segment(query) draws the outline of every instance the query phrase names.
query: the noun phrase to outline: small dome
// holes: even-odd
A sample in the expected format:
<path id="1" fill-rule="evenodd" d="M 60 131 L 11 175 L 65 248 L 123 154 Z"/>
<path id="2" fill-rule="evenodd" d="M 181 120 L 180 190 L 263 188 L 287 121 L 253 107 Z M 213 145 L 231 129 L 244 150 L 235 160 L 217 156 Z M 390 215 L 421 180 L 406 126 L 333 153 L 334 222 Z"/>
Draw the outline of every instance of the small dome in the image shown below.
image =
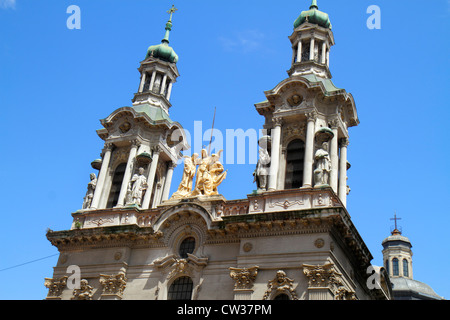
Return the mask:
<path id="1" fill-rule="evenodd" d="M 314 24 L 316 24 L 322 27 L 332 29 L 332 27 L 328 14 L 318 10 L 317 1 L 313 0 L 311 5 L 308 11 L 302 11 L 299 17 L 295 20 L 294 25 L 294 29 L 301 25 L 302 24 L 307 21 L 308 22 Z"/>
<path id="2" fill-rule="evenodd" d="M 145 152 L 143 152 L 136 156 L 136 158 L 137 162 L 141 165 L 145 165 L 151 162 L 152 161 L 152 157 L 149 153 Z"/>
<path id="3" fill-rule="evenodd" d="M 150 46 L 147 51 L 147 55 L 146 55 L 145 59 L 152 57 L 158 58 L 164 61 L 167 61 L 173 63 L 177 63 L 178 61 L 178 56 L 175 52 L 174 49 L 169 46 L 167 42 L 163 41 L 161 44 L 157 45 Z"/>
<path id="4" fill-rule="evenodd" d="M 428 285 L 422 282 L 416 280 L 398 277 L 391 277 L 392 288 L 397 300 L 405 299 L 407 297 L 411 297 L 417 299 L 419 298 L 422 299 L 443 300 L 444 298 L 440 296 Z"/>
<path id="5" fill-rule="evenodd" d="M 151 46 L 148 48 L 145 60 L 151 57 L 159 58 L 159 59 L 173 63 L 178 63 L 178 56 L 175 52 L 173 48 L 169 46 L 169 35 L 172 28 L 172 13 L 176 11 L 176 8 L 172 7 L 173 8 L 167 12 L 171 14 L 169 21 L 166 24 L 165 31 L 165 35 L 163 39 L 160 44 Z"/>
<path id="6" fill-rule="evenodd" d="M 93 169 L 100 170 L 102 163 L 102 159 L 97 159 L 91 162 L 91 166 Z"/>

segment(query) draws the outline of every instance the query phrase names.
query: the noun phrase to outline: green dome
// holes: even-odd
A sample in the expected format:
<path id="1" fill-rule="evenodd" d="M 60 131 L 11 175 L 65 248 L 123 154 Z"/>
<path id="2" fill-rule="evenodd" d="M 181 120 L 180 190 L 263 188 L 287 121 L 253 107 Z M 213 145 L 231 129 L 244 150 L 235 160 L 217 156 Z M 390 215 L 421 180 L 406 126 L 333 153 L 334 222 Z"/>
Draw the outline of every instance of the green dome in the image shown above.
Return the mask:
<path id="1" fill-rule="evenodd" d="M 167 41 L 166 43 L 164 40 L 161 44 L 157 45 L 150 46 L 147 51 L 147 54 L 145 58 L 146 59 L 152 56 L 159 59 L 173 63 L 177 63 L 178 59 L 178 55 L 175 53 L 174 49 L 169 46 Z"/>
<path id="2" fill-rule="evenodd" d="M 151 56 L 166 61 L 173 63 L 177 63 L 178 59 L 178 55 L 175 53 L 174 49 L 169 46 L 169 36 L 172 26 L 172 13 L 176 11 L 176 8 L 172 7 L 173 8 L 167 12 L 171 14 L 169 21 L 166 24 L 165 30 L 166 30 L 164 38 L 159 45 L 154 45 L 149 47 L 146 55 L 145 60 Z"/>
<path id="3" fill-rule="evenodd" d="M 317 24 L 322 27 L 331 29 L 332 28 L 330 20 L 328 14 L 318 10 L 317 1 L 313 0 L 311 5 L 308 11 L 302 11 L 299 17 L 295 20 L 294 25 L 294 29 L 301 25 L 302 24 L 307 21 L 308 22 L 313 24 Z"/>

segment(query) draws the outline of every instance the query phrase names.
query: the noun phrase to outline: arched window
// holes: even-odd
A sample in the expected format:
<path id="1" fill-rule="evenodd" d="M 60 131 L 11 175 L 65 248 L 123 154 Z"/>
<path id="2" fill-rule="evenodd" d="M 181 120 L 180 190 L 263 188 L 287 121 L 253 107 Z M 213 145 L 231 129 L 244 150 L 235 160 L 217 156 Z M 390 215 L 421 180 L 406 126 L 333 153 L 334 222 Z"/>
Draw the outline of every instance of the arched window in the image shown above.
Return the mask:
<path id="1" fill-rule="evenodd" d="M 185 259 L 186 258 L 188 257 L 187 253 L 191 254 L 194 252 L 195 246 L 195 238 L 191 237 L 188 237 L 181 242 L 179 249 L 179 253 L 180 257 Z"/>
<path id="2" fill-rule="evenodd" d="M 403 276 L 405 277 L 409 277 L 409 270 L 408 263 L 407 259 L 403 259 Z"/>
<path id="3" fill-rule="evenodd" d="M 168 300 L 191 300 L 192 296 L 193 287 L 193 283 L 191 279 L 188 277 L 183 276 L 177 279 L 172 283 L 169 289 L 168 294 Z"/>
<path id="4" fill-rule="evenodd" d="M 120 192 L 126 167 L 126 163 L 123 163 L 116 167 L 112 180 L 112 184 L 111 185 L 110 192 L 107 204 L 107 208 L 112 208 L 117 204 L 119 197 Z"/>
<path id="5" fill-rule="evenodd" d="M 287 294 L 283 293 L 276 295 L 274 299 L 272 300 L 290 300 L 289 296 Z"/>
<path id="6" fill-rule="evenodd" d="M 305 146 L 303 140 L 297 139 L 290 142 L 287 147 L 286 152 L 286 164 L 285 185 L 285 189 L 293 189 L 302 187 L 303 183 L 303 176 L 304 156 Z"/>
<path id="7" fill-rule="evenodd" d="M 386 260 L 385 262 L 385 266 L 388 276 L 389 274 L 389 269 L 390 271 L 389 264 L 389 260 Z"/>
<path id="8" fill-rule="evenodd" d="M 396 258 L 395 257 L 392 261 L 393 269 L 393 276 L 399 276 L 399 260 Z"/>

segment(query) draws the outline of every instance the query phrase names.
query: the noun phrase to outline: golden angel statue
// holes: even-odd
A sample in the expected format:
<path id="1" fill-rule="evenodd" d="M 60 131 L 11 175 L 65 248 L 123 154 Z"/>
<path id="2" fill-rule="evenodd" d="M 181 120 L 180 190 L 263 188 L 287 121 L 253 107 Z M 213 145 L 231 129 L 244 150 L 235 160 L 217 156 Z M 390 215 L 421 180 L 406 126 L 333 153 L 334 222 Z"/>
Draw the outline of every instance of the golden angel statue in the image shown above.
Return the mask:
<path id="1" fill-rule="evenodd" d="M 217 195 L 219 194 L 217 188 L 223 181 L 226 177 L 227 171 L 224 171 L 223 165 L 219 161 L 223 150 L 221 150 L 216 154 L 209 156 L 207 150 L 203 148 L 200 158 L 198 154 L 194 154 L 190 157 L 185 156 L 185 162 L 182 180 L 177 191 L 173 195 L 170 199 L 179 199 L 198 196 L 202 195 L 206 196 Z M 195 174 L 196 178 L 194 187 L 192 188 L 194 176 Z"/>
<path id="2" fill-rule="evenodd" d="M 184 198 L 190 195 L 192 190 L 192 186 L 195 173 L 197 164 L 197 159 L 199 155 L 195 153 L 191 156 L 184 156 L 184 167 L 182 179 L 177 191 L 172 195 L 171 199 L 179 199 Z"/>

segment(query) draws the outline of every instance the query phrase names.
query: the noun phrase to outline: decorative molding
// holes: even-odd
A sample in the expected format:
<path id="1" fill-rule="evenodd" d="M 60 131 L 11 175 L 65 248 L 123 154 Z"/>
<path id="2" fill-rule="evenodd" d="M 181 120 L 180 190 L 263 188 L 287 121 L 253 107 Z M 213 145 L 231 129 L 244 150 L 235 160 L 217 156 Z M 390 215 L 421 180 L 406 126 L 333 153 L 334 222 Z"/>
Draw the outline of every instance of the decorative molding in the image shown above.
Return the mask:
<path id="1" fill-rule="evenodd" d="M 97 226 L 98 227 L 106 223 L 110 223 L 110 224 L 114 223 L 114 218 L 101 218 L 101 217 L 99 218 L 94 220 L 90 220 L 85 223 L 88 224 L 93 224 Z"/>
<path id="2" fill-rule="evenodd" d="M 287 199 L 283 201 L 279 201 L 275 202 L 271 201 L 273 199 L 269 199 L 268 203 L 268 207 L 271 208 L 273 208 L 277 206 L 287 209 L 292 206 L 297 205 L 302 205 L 305 203 L 303 202 L 305 201 L 296 199 L 291 201 L 288 199 Z"/>
<path id="3" fill-rule="evenodd" d="M 269 281 L 267 286 L 268 288 L 264 294 L 263 300 L 267 300 L 272 299 L 278 294 L 283 293 L 289 295 L 292 300 L 298 300 L 298 297 L 294 289 L 293 284 L 293 280 L 288 278 L 286 274 L 283 270 L 278 270 L 275 277 L 273 280 Z"/>
<path id="4" fill-rule="evenodd" d="M 295 123 L 288 126 L 283 127 L 283 146 L 286 146 L 288 142 L 294 138 L 299 137 L 305 139 L 306 137 L 306 124 L 304 123 Z"/>
<path id="5" fill-rule="evenodd" d="M 205 267 L 208 263 L 208 257 L 198 257 L 192 254 L 187 253 L 188 258 L 181 258 L 173 254 L 165 257 L 154 260 L 153 264 L 156 268 L 161 269 L 169 273 L 167 277 L 169 279 L 183 275 L 193 277 L 195 271 L 199 271 Z"/>
<path id="6" fill-rule="evenodd" d="M 237 289 L 251 289 L 258 273 L 259 266 L 255 266 L 254 267 L 248 268 L 233 268 L 231 267 L 229 268 L 230 272 L 230 277 L 235 280 L 235 284 L 234 288 Z"/>

